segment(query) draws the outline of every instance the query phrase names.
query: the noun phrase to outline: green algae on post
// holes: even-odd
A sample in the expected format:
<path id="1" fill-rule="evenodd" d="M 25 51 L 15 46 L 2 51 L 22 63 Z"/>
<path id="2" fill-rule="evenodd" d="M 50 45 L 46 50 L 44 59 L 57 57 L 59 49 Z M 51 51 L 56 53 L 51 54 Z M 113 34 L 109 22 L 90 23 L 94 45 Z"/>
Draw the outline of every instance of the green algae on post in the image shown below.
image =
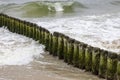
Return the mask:
<path id="1" fill-rule="evenodd" d="M 94 47 L 92 53 L 92 72 L 93 74 L 98 75 L 99 70 L 100 58 L 100 49 L 96 47 Z"/>
<path id="2" fill-rule="evenodd" d="M 67 62 L 67 53 L 68 49 L 67 51 L 68 47 L 67 43 L 69 38 L 68 36 L 64 36 L 63 40 L 64 42 L 64 52 L 63 50 L 64 58 L 64 62 Z"/>
<path id="3" fill-rule="evenodd" d="M 44 28 L 42 28 L 41 31 L 41 42 L 43 45 L 44 41 Z"/>
<path id="4" fill-rule="evenodd" d="M 33 29 L 34 29 L 33 32 L 34 36 L 33 39 L 36 40 L 36 26 L 38 25 L 34 24 Z"/>
<path id="5" fill-rule="evenodd" d="M 69 38 L 68 48 L 67 57 L 68 64 L 73 64 L 72 60 L 73 62 L 73 56 L 74 46 L 74 42 L 75 40 L 71 38 Z"/>
<path id="6" fill-rule="evenodd" d="M 59 33 L 55 32 L 53 34 L 53 47 L 52 45 L 53 49 L 52 47 L 53 51 L 53 53 L 52 51 L 53 56 L 57 56 L 57 54 L 58 48 L 57 50 L 58 46 L 58 37 Z"/>
<path id="7" fill-rule="evenodd" d="M 112 52 L 108 52 L 107 65 L 107 80 L 116 80 L 116 76 L 117 68 L 117 62 L 118 62 L 117 58 L 117 54 Z"/>
<path id="8" fill-rule="evenodd" d="M 63 59 L 64 58 L 63 51 L 63 45 L 64 47 L 63 40 L 63 35 L 60 33 L 58 37 L 58 50 L 57 48 L 58 52 L 57 54 L 59 58 L 59 59 Z"/>
<path id="9" fill-rule="evenodd" d="M 42 28 L 41 33 L 41 43 L 44 44 L 44 30 L 45 32 L 44 28 Z"/>
<path id="10" fill-rule="evenodd" d="M 2 27 L 2 14 L 0 12 L 0 27 Z"/>
<path id="11" fill-rule="evenodd" d="M 52 43 L 53 41 L 52 36 L 54 35 L 50 34 L 49 37 L 49 53 L 52 54 Z"/>
<path id="12" fill-rule="evenodd" d="M 80 43 L 79 50 L 79 67 L 80 69 L 84 69 L 85 67 L 85 52 L 87 45 L 83 43 Z"/>
<path id="13" fill-rule="evenodd" d="M 106 78 L 107 74 L 106 76 L 107 68 L 107 61 L 108 51 L 102 50 L 100 50 L 100 59 L 99 72 L 99 77 Z"/>
<path id="14" fill-rule="evenodd" d="M 25 27 L 26 25 L 26 36 L 29 37 L 29 27 L 26 23 Z"/>
<path id="15" fill-rule="evenodd" d="M 28 35 L 31 39 L 33 36 L 32 37 L 33 31 L 33 29 L 30 23 L 28 24 L 29 28 L 29 35 Z"/>
<path id="16" fill-rule="evenodd" d="M 44 29 L 44 46 L 46 43 L 47 36 L 48 30 L 46 29 Z"/>
<path id="17" fill-rule="evenodd" d="M 48 51 L 49 49 L 49 38 L 50 32 L 48 30 L 45 35 L 45 50 Z M 40 38 L 41 38 L 41 37 L 40 36 Z"/>
<path id="18" fill-rule="evenodd" d="M 35 40 L 38 41 L 39 37 L 39 32 L 37 24 L 36 27 L 35 32 L 36 30 Z"/>
<path id="19" fill-rule="evenodd" d="M 79 67 L 79 42 L 77 41 L 75 41 L 74 45 L 73 58 L 73 64 L 75 67 Z"/>
<path id="20" fill-rule="evenodd" d="M 85 51 L 85 67 L 86 71 L 91 71 L 92 67 L 92 49 L 94 48 L 88 45 Z"/>
<path id="21" fill-rule="evenodd" d="M 117 80 L 120 80 L 120 53 L 117 58 L 118 59 L 117 70 Z"/>
<path id="22" fill-rule="evenodd" d="M 26 28 L 25 23 L 27 21 L 23 21 L 23 25 L 22 23 L 23 29 L 23 34 L 25 37 L 26 32 Z"/>

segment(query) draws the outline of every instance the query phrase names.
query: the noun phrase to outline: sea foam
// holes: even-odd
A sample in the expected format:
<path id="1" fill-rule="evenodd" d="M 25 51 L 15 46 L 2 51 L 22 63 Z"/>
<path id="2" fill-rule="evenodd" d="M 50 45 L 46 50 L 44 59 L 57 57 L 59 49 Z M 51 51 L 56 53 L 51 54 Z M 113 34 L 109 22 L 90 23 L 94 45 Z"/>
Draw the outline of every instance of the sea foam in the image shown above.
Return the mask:
<path id="1" fill-rule="evenodd" d="M 24 65 L 29 64 L 32 60 L 33 62 L 34 58 L 39 58 L 44 57 L 40 54 L 44 53 L 44 46 L 33 40 L 29 38 L 25 37 L 21 35 L 16 34 L 8 31 L 7 29 L 1 28 L 0 29 L 0 65 Z"/>
<path id="2" fill-rule="evenodd" d="M 120 14 L 104 14 L 106 15 L 95 16 L 97 15 L 87 16 L 77 17 L 69 18 L 65 18 L 55 19 L 48 21 L 50 20 L 46 21 L 42 21 L 44 22 L 38 20 L 34 21 L 39 25 L 44 27 L 48 29 L 53 33 L 55 31 L 57 31 L 65 34 L 71 37 L 76 39 L 77 40 L 84 42 L 95 47 L 99 47 L 103 49 L 106 49 L 111 51 L 118 52 L 119 54 L 120 50 L 120 34 L 119 36 L 120 32 Z"/>

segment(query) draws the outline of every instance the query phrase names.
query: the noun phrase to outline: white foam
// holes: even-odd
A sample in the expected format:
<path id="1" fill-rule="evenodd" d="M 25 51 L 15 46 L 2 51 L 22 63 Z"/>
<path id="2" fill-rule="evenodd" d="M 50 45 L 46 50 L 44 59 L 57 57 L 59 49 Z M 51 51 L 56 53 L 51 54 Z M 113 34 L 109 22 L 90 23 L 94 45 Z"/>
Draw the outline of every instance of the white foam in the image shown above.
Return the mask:
<path id="1" fill-rule="evenodd" d="M 56 2 L 54 5 L 56 11 L 63 11 L 64 10 L 62 5 L 61 4 Z"/>
<path id="2" fill-rule="evenodd" d="M 44 46 L 39 44 L 39 43 L 34 41 L 34 40 L 28 38 L 14 33 L 12 33 L 7 30 L 3 28 L 0 28 L 0 65 L 25 65 L 29 63 L 35 59 L 33 58 L 44 57 L 40 54 L 44 52 L 43 47 L 44 49 Z"/>
<path id="3" fill-rule="evenodd" d="M 112 15 L 107 14 L 106 15 L 94 16 L 86 16 L 80 17 L 68 18 L 54 19 L 50 21 L 43 22 L 39 21 L 36 22 L 37 24 L 42 26 L 48 29 L 52 32 L 56 31 L 64 33 L 69 36 L 76 39 L 89 44 L 90 45 L 97 47 L 98 47 L 109 50 L 120 53 L 120 42 L 119 44 L 120 38 L 120 14 L 110 14 Z"/>
<path id="4" fill-rule="evenodd" d="M 62 1 L 64 2 L 60 1 L 52 1 L 54 2 L 50 1 L 51 2 L 47 1 L 49 2 L 42 2 L 42 4 L 47 5 L 49 10 L 53 10 L 51 9 L 54 8 L 56 12 L 63 12 L 64 10 L 64 6 L 70 6 L 75 2 L 73 1 Z M 40 3 L 41 3 L 41 2 L 40 1 Z"/>

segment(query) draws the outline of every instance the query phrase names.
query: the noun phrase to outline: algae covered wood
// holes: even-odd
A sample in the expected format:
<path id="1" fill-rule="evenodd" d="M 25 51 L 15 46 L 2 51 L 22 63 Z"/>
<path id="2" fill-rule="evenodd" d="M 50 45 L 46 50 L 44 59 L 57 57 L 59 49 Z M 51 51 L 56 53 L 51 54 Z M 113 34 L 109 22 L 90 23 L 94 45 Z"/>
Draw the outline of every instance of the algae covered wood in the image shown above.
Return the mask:
<path id="1" fill-rule="evenodd" d="M 50 33 L 51 32 L 47 31 L 45 37 L 45 50 L 48 51 L 49 51 L 49 39 Z M 41 38 L 41 37 L 40 36 L 40 38 Z"/>
<path id="2" fill-rule="evenodd" d="M 64 56 L 64 62 L 67 62 L 67 57 L 68 49 L 67 51 L 68 47 L 68 44 L 67 46 L 69 38 L 70 37 L 66 36 L 63 38 L 64 44 L 64 52 L 63 50 Z"/>
<path id="3" fill-rule="evenodd" d="M 96 47 L 95 46 L 92 52 L 92 73 L 96 75 L 98 75 L 99 70 L 100 58 L 100 49 Z"/>
<path id="4" fill-rule="evenodd" d="M 117 54 L 116 54 L 112 52 L 108 52 L 107 65 L 107 80 L 116 80 L 117 66 L 117 62 L 118 62 L 117 58 Z"/>
<path id="5" fill-rule="evenodd" d="M 79 50 L 79 67 L 80 69 L 84 69 L 85 67 L 85 52 L 87 45 L 82 43 L 80 43 Z"/>
<path id="6" fill-rule="evenodd" d="M 120 53 L 117 58 L 118 58 L 117 70 L 117 80 L 120 80 Z"/>
<path id="7" fill-rule="evenodd" d="M 64 58 L 63 51 L 64 51 L 63 48 L 64 44 L 63 43 L 63 35 L 61 34 L 59 34 L 58 41 L 58 45 L 57 54 L 59 59 L 63 59 Z"/>
<path id="8" fill-rule="evenodd" d="M 75 67 L 79 67 L 79 42 L 77 41 L 75 41 L 74 45 L 73 58 L 73 64 Z"/>
<path id="9" fill-rule="evenodd" d="M 73 63 L 72 60 L 73 62 L 73 58 L 74 46 L 74 39 L 69 38 L 68 47 L 67 56 L 67 60 L 68 64 L 73 64 Z"/>
<path id="10" fill-rule="evenodd" d="M 86 71 L 91 71 L 92 69 L 92 51 L 93 47 L 89 46 L 88 45 L 85 51 L 85 67 Z"/>
<path id="11" fill-rule="evenodd" d="M 107 74 L 106 75 L 107 69 L 107 60 L 108 52 L 104 50 L 100 50 L 100 59 L 99 72 L 99 77 L 106 78 Z"/>
<path id="12" fill-rule="evenodd" d="M 57 56 L 57 53 L 58 49 L 57 51 L 58 45 L 58 40 L 59 36 L 57 35 L 60 35 L 56 32 L 54 32 L 53 35 L 52 40 L 53 38 L 53 43 L 52 50 L 53 48 L 52 52 L 53 50 L 52 54 L 53 52 L 53 56 Z"/>

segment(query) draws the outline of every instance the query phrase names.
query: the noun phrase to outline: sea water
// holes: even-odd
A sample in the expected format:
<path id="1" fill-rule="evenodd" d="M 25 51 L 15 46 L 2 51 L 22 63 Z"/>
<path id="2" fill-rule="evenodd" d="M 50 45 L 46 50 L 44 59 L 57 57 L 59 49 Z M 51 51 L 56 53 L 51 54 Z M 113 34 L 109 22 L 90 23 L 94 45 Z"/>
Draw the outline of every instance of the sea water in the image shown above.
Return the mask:
<path id="1" fill-rule="evenodd" d="M 97 47 L 115 52 L 120 53 L 120 7 L 120 0 L 0 0 L 0 12 L 7 14 L 11 16 L 15 17 L 35 23 L 47 29 L 52 33 L 56 31 L 63 33 L 82 42 L 86 43 L 95 47 Z M 61 69 L 61 66 L 58 70 L 54 65 L 55 65 L 60 62 L 58 60 L 57 63 L 50 63 L 54 61 L 49 62 L 50 59 L 47 61 L 47 58 L 44 58 L 45 54 L 41 55 L 41 53 L 45 53 L 43 49 L 44 49 L 43 45 L 40 45 L 36 42 L 35 42 L 31 39 L 20 36 L 16 34 L 13 34 L 5 29 L 1 28 L 0 29 L 0 48 L 1 46 L 0 55 L 0 65 L 32 65 L 31 63 L 32 61 L 35 66 L 36 65 L 37 69 L 43 69 L 47 71 L 49 68 L 50 72 L 58 74 L 62 74 L 62 72 L 59 72 Z M 68 76 L 67 78 L 70 80 L 71 77 L 76 80 L 80 78 L 75 78 L 75 76 L 70 76 L 74 74 L 70 74 L 66 73 L 69 75 L 62 75 L 64 76 Z M 86 79 L 85 77 L 87 76 L 82 75 L 83 79 L 81 80 L 88 80 L 89 75 Z M 47 64 L 48 68 L 44 68 L 47 66 L 42 66 L 42 68 L 38 68 L 40 67 L 42 63 L 43 65 Z M 34 63 L 35 61 L 33 60 L 37 60 L 39 63 Z M 39 55 L 38 59 L 35 57 Z M 96 80 L 93 76 L 91 78 Z M 67 70 L 67 68 L 62 68 L 63 69 Z M 57 72 L 53 72 L 57 70 L 59 71 Z M 44 59 L 45 59 L 45 63 L 44 60 Z"/>
<path id="2" fill-rule="evenodd" d="M 120 10 L 119 5 L 120 7 L 120 0 L 106 0 L 108 1 L 100 0 L 76 0 L 33 0 L 25 0 L 21 1 L 15 0 L 1 0 L 0 11 L 9 15 L 33 22 L 39 25 L 48 29 L 52 32 L 56 31 L 61 32 L 65 34 L 82 42 L 84 42 L 95 47 L 99 47 L 103 49 L 108 50 L 115 52 L 120 53 L 120 36 L 117 34 L 120 34 Z"/>

